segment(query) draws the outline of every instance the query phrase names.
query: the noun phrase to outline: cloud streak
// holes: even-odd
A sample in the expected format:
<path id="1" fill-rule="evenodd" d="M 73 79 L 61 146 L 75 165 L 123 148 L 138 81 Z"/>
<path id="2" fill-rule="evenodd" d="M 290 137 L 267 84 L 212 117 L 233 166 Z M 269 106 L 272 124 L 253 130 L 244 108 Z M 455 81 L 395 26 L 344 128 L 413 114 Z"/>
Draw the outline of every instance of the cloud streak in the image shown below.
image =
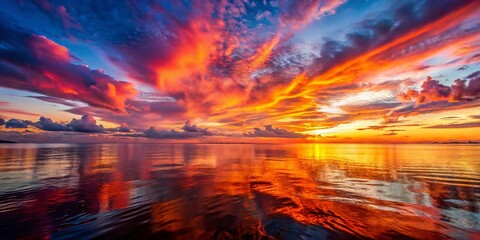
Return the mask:
<path id="1" fill-rule="evenodd" d="M 480 127 L 480 122 L 478 121 L 473 122 L 457 123 L 444 124 L 427 126 L 423 128 L 436 129 L 449 129 L 468 128 L 476 128 Z"/>

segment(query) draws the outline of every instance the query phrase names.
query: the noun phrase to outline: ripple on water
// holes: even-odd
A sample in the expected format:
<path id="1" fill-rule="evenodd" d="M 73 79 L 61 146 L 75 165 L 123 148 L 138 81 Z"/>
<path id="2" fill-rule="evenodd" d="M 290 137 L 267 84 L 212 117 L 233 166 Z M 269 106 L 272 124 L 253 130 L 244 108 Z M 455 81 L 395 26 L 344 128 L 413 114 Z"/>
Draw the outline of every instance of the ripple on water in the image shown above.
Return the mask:
<path id="1" fill-rule="evenodd" d="M 98 238 L 214 239 L 405 239 L 413 238 L 434 239 L 479 239 L 480 177 L 480 153 L 477 146 L 462 146 L 461 152 L 453 146 L 411 145 L 252 145 L 115 144 L 85 145 L 35 145 L 8 147 L 0 145 L 0 238 L 12 239 L 23 238 L 86 239 Z"/>

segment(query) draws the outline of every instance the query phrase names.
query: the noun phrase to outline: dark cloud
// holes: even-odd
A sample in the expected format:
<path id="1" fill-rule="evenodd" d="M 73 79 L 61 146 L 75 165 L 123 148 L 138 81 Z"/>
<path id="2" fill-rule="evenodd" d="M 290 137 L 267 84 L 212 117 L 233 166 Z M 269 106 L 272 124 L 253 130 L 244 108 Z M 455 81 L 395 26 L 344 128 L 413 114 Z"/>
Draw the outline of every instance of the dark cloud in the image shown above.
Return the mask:
<path id="1" fill-rule="evenodd" d="M 460 119 L 463 117 L 455 116 L 449 116 L 445 117 L 440 118 L 442 119 Z"/>
<path id="2" fill-rule="evenodd" d="M 182 128 L 185 132 L 187 132 L 198 133 L 206 136 L 211 135 L 213 135 L 214 134 L 207 129 L 209 128 L 203 128 L 196 126 L 198 125 L 192 124 L 191 124 L 190 120 L 187 120 Z"/>
<path id="3" fill-rule="evenodd" d="M 476 98 L 480 98 L 480 71 L 476 71 L 465 78 L 469 80 L 468 85 L 468 86 L 465 91 L 465 95 L 468 96 Z"/>
<path id="4" fill-rule="evenodd" d="M 216 135 L 210 131 L 206 128 L 201 128 L 187 120 L 182 127 L 182 131 L 178 131 L 174 129 L 170 130 L 159 130 L 154 127 L 149 128 L 148 130 L 144 131 L 143 136 L 147 138 L 160 139 L 179 139 L 196 138 Z"/>
<path id="5" fill-rule="evenodd" d="M 480 119 L 480 115 L 470 115 L 469 118 L 478 119 Z"/>
<path id="6" fill-rule="evenodd" d="M 28 128 L 32 123 L 33 122 L 26 120 L 14 119 L 10 119 L 5 123 L 5 127 L 8 128 Z"/>
<path id="7" fill-rule="evenodd" d="M 464 65 L 458 68 L 456 69 L 459 71 L 466 70 L 470 67 L 468 65 Z"/>
<path id="8" fill-rule="evenodd" d="M 32 122 L 27 120 L 13 119 L 8 120 L 5 125 L 5 121 L 0 117 L 0 126 L 4 125 L 8 128 L 26 128 L 30 126 L 35 127 L 41 130 L 49 132 L 73 132 L 96 133 L 109 132 L 130 133 L 134 131 L 129 128 L 127 124 L 124 123 L 117 127 L 113 128 L 105 129 L 102 125 L 98 125 L 94 117 L 88 114 L 83 116 L 80 120 L 74 118 L 69 122 L 56 122 L 51 119 L 46 117 L 42 117 L 36 122 Z"/>
<path id="9" fill-rule="evenodd" d="M 121 133 L 123 134 L 117 134 L 114 136 L 131 136 L 133 133 L 134 131 L 126 123 L 122 123 L 121 125 L 115 128 L 105 128 L 104 131 L 106 132 Z M 132 133 L 132 134 L 128 134 L 129 133 Z M 126 134 L 124 133 L 128 133 Z M 137 136 L 136 134 L 135 136 Z"/>
<path id="10" fill-rule="evenodd" d="M 399 135 L 395 132 L 388 132 L 380 135 L 384 136 L 392 136 Z"/>
<path id="11" fill-rule="evenodd" d="M 173 129 L 171 130 L 157 130 L 156 128 L 152 127 L 150 128 L 144 132 L 144 137 L 148 138 L 157 139 L 181 139 L 194 138 L 198 137 L 198 135 L 190 132 L 178 131 Z"/>
<path id="12" fill-rule="evenodd" d="M 50 119 L 42 116 L 37 123 L 34 124 L 36 127 L 42 130 L 47 131 L 71 131 L 71 128 L 66 124 L 61 123 L 57 123 Z"/>
<path id="13" fill-rule="evenodd" d="M 85 132 L 96 133 L 103 132 L 103 125 L 96 125 L 96 120 L 90 115 L 84 115 L 80 120 L 72 119 L 70 123 L 64 123 L 54 122 L 52 119 L 41 116 L 37 122 L 32 122 L 27 120 L 11 119 L 7 121 L 6 126 L 8 128 L 25 128 L 29 126 L 32 126 L 45 131 L 64 131 Z"/>
<path id="14" fill-rule="evenodd" d="M 254 128 L 253 132 L 244 133 L 243 136 L 250 137 L 263 137 L 282 138 L 305 138 L 305 135 L 289 131 L 285 129 L 279 128 L 275 128 L 271 125 L 265 125 L 263 129 L 258 128 Z"/>
<path id="15" fill-rule="evenodd" d="M 124 132 L 125 133 L 133 131 L 128 127 L 128 125 L 124 123 L 122 124 L 118 127 L 117 126 L 116 131 L 120 132 Z"/>
<path id="16" fill-rule="evenodd" d="M 74 132 L 97 133 L 101 133 L 105 131 L 116 132 L 121 132 L 125 133 L 132 132 L 128 125 L 124 124 L 116 128 L 110 129 L 104 129 L 103 125 L 98 125 L 95 120 L 93 116 L 89 115 L 84 115 L 78 120 L 74 118 L 69 122 L 56 122 L 49 118 L 41 116 L 37 122 L 33 122 L 26 120 L 12 119 L 8 120 L 5 124 L 7 128 L 26 128 L 30 126 L 35 127 L 41 130 L 46 131 L 57 131 Z M 0 126 L 1 125 L 3 119 L 0 118 Z"/>
<path id="17" fill-rule="evenodd" d="M 72 130 L 73 131 L 78 132 L 95 133 L 99 133 L 104 131 L 104 127 L 102 125 L 98 125 L 96 124 L 96 120 L 90 115 L 85 115 L 79 120 L 78 120 L 74 118 L 67 126 L 71 128 Z"/>

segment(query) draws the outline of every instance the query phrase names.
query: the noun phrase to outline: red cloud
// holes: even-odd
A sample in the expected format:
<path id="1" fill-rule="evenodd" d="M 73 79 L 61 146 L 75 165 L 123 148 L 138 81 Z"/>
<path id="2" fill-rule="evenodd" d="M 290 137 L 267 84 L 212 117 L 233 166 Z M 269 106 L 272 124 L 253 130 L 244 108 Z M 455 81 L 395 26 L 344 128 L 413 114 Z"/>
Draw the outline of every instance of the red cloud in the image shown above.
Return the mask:
<path id="1" fill-rule="evenodd" d="M 0 81 L 0 86 L 34 92 L 62 99 L 84 102 L 92 106 L 104 108 L 120 112 L 125 110 L 125 101 L 137 93 L 133 84 L 126 82 L 116 80 L 99 70 L 93 70 L 86 66 L 73 64 L 71 61 L 74 57 L 69 53 L 68 49 L 43 36 L 34 35 L 4 26 L 0 24 L 0 33 L 4 36 L 3 43 L 9 47 L 0 56 L 0 66 L 2 81 Z"/>
<path id="2" fill-rule="evenodd" d="M 55 42 L 49 39 L 44 36 L 36 35 L 32 35 L 29 41 L 30 46 L 29 46 L 34 56 L 39 59 L 55 59 L 59 61 L 64 61 L 66 62 L 70 61 L 71 57 L 67 48 L 58 44 Z"/>

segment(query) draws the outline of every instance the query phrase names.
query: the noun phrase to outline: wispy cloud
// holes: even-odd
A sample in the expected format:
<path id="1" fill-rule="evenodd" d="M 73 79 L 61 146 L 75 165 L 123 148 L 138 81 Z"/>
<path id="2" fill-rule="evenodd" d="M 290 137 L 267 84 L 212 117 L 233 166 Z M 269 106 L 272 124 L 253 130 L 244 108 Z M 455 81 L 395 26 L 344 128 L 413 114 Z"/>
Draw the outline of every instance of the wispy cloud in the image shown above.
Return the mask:
<path id="1" fill-rule="evenodd" d="M 426 126 L 423 128 L 441 129 L 447 129 L 466 128 L 476 128 L 480 127 L 480 121 L 475 121 L 477 122 L 470 122 L 458 123 L 442 124 L 436 125 Z"/>

